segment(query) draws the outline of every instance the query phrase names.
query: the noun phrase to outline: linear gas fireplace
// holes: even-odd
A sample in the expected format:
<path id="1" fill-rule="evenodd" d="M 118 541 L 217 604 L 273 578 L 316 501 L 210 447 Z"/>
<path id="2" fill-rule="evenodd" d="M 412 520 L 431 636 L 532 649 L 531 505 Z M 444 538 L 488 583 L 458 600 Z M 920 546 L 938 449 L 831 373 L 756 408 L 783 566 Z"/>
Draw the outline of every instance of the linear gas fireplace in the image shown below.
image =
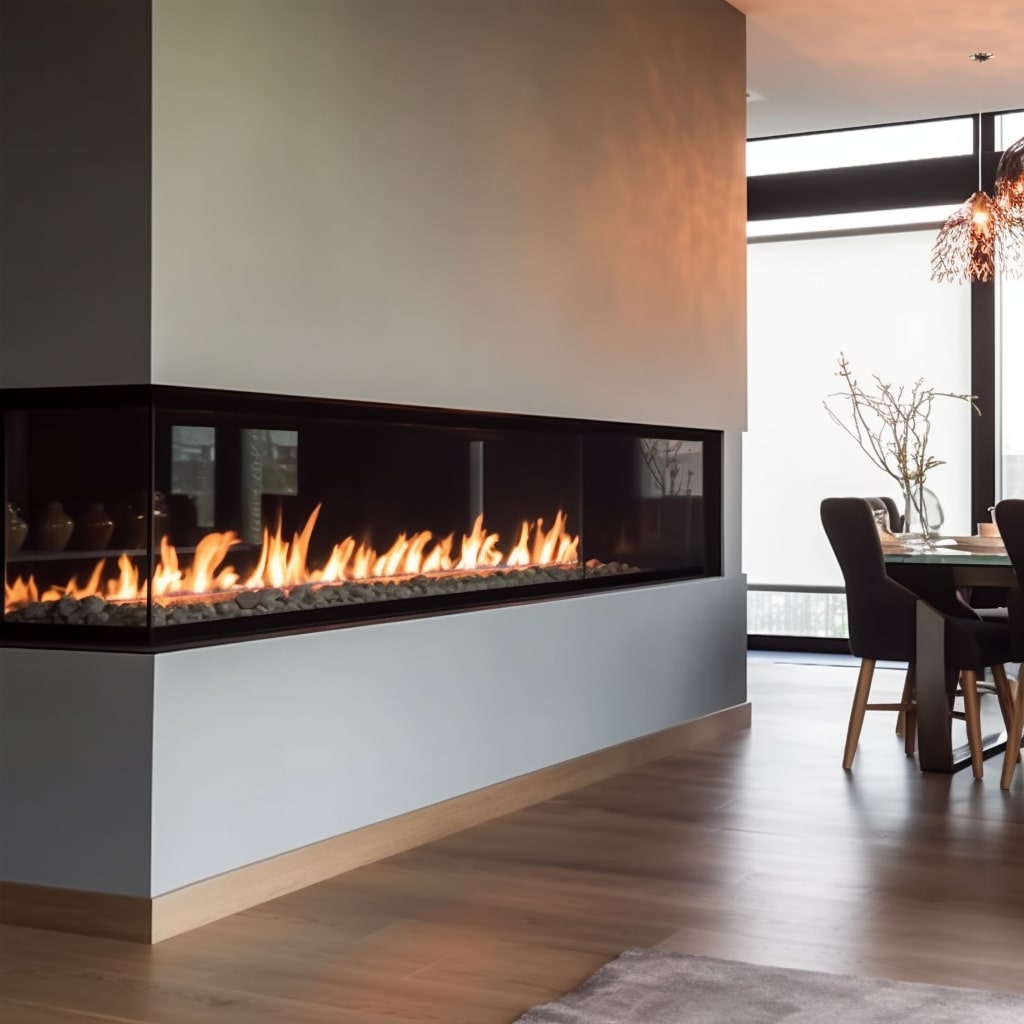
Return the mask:
<path id="1" fill-rule="evenodd" d="M 157 386 L 2 391 L 5 598 L 0 639 L 8 643 L 160 649 L 555 597 L 599 589 L 721 574 L 721 434 L 716 431 L 347 402 Z"/>

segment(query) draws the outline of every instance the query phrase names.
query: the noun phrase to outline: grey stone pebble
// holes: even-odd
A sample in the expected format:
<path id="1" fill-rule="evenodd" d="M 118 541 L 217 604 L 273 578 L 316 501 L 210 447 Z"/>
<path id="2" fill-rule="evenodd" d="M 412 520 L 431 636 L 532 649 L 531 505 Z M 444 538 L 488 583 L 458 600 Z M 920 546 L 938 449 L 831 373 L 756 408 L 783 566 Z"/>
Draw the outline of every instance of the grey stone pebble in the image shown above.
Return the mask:
<path id="1" fill-rule="evenodd" d="M 280 588 L 241 591 L 218 600 L 153 606 L 152 620 L 155 627 L 225 618 L 240 618 L 316 608 L 461 593 L 579 579 L 585 576 L 604 577 L 642 571 L 639 567 L 620 562 L 602 563 L 589 559 L 585 569 L 545 568 L 531 567 L 492 573 L 465 573 L 460 575 L 431 577 L 422 575 L 406 579 L 320 584 L 301 584 L 286 592 Z M 142 604 L 107 602 L 95 595 L 80 600 L 66 595 L 56 601 L 36 602 L 7 614 L 5 619 L 12 622 L 47 622 L 98 625 L 105 624 L 140 627 L 146 625 L 146 608 Z"/>

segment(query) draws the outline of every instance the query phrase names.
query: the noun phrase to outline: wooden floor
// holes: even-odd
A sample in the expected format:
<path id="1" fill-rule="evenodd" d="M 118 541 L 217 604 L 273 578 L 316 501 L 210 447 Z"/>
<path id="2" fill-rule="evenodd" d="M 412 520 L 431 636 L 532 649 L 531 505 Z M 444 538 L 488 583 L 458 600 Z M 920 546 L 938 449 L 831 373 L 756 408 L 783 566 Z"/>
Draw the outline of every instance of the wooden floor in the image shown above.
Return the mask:
<path id="1" fill-rule="evenodd" d="M 988 761 L 985 781 L 973 783 L 968 770 L 952 777 L 924 776 L 904 756 L 889 713 L 869 713 L 854 772 L 845 776 L 839 764 L 856 667 L 775 664 L 757 658 L 749 669 L 754 728 L 714 748 L 676 757 L 464 832 L 152 947 L 13 928 L 0 928 L 0 1019 L 7 1024 L 84 1021 L 261 1024 L 265 1022 L 486 1024 L 512 1021 L 527 1008 L 563 993 L 626 947 L 648 946 L 767 964 L 1024 992 L 1019 960 L 1024 936 L 1024 772 L 1018 772 L 1010 793 L 1000 792 L 998 761 Z M 902 676 L 880 671 L 878 689 L 898 696 Z"/>

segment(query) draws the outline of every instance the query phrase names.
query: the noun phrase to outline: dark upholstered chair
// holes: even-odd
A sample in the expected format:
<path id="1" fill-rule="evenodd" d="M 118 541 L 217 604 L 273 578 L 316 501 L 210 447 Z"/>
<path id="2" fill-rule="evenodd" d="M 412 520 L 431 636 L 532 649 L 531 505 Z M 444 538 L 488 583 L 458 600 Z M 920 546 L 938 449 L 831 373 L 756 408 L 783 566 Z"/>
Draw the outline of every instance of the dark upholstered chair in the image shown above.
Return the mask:
<path id="1" fill-rule="evenodd" d="M 1016 662 L 1024 661 L 1024 499 L 1006 499 L 996 505 L 995 518 L 1007 552 L 1016 574 L 1018 582 L 1007 594 L 1008 621 L 1011 633 L 1011 656 L 1008 660 Z M 1008 730 L 1008 738 L 1001 776 L 1001 789 L 1009 789 L 1020 753 L 1022 732 L 1024 732 L 1024 689 L 1019 676 L 1012 720 Z M 1024 667 L 1020 673 L 1024 677 Z"/>
<path id="2" fill-rule="evenodd" d="M 903 532 L 904 518 L 900 513 L 894 500 L 886 496 L 867 496 L 866 500 L 873 511 L 884 511 L 888 519 L 889 529 L 894 535 Z M 912 674 L 908 669 L 901 701 L 903 707 L 898 714 L 895 729 L 896 734 L 900 736 L 907 736 L 906 729 L 906 707 L 910 704 L 913 684 Z M 913 731 L 910 731 L 907 749 L 908 756 L 913 753 Z"/>
<path id="3" fill-rule="evenodd" d="M 844 577 L 851 651 L 861 662 L 843 757 L 844 770 L 852 767 L 866 710 L 904 711 L 906 718 L 906 753 L 913 754 L 916 724 L 913 680 L 916 639 L 916 608 L 919 596 L 888 577 L 871 506 L 865 498 L 826 498 L 821 504 L 821 520 Z M 1006 625 L 945 615 L 945 659 L 947 667 L 960 676 L 974 776 L 982 778 L 983 757 L 977 684 L 979 675 L 991 667 L 1005 720 L 1012 716 L 1005 662 L 1011 660 L 1010 632 Z M 875 665 L 878 660 L 907 661 L 909 673 L 902 702 L 872 705 L 868 701 Z M 948 693 L 951 716 L 954 692 Z"/>

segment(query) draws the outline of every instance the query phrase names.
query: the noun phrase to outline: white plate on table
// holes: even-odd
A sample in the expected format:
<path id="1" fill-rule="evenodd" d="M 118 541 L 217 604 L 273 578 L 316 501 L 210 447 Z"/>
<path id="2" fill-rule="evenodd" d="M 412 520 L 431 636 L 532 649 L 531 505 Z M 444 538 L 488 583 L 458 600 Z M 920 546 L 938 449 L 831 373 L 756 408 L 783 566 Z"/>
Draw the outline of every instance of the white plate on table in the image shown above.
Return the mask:
<path id="1" fill-rule="evenodd" d="M 997 554 L 1001 555 L 1006 553 L 1002 537 L 974 536 L 954 536 L 947 538 L 943 538 L 940 544 L 944 541 L 951 542 L 942 545 L 946 547 L 951 547 L 955 550 L 966 550 L 974 553 Z"/>

